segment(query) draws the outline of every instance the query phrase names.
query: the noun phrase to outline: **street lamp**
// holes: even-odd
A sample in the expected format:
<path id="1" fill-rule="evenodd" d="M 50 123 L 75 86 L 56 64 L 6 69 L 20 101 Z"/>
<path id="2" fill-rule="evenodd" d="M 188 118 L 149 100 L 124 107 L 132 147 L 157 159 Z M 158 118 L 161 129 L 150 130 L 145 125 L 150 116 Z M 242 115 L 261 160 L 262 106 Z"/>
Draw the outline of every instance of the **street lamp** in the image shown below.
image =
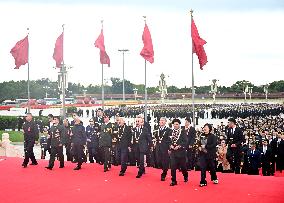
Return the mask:
<path id="1" fill-rule="evenodd" d="M 58 73 L 58 88 L 61 89 L 61 94 L 60 98 L 62 99 L 62 116 L 65 120 L 66 116 L 65 99 L 66 94 L 65 92 L 68 87 L 67 86 L 68 82 L 67 84 L 67 69 L 71 69 L 72 68 L 71 66 L 67 66 L 63 63 L 61 67 L 59 72 Z"/>
<path id="2" fill-rule="evenodd" d="M 49 88 L 51 87 L 47 86 L 42 87 L 45 89 L 46 93 L 45 94 L 45 98 L 49 97 L 48 96 L 48 91 L 47 93 L 48 89 L 51 89 Z"/>
<path id="3" fill-rule="evenodd" d="M 125 79 L 124 74 L 124 56 L 125 52 L 128 52 L 130 50 L 126 49 L 120 49 L 117 51 L 122 52 L 123 60 L 123 102 L 125 102 L 125 80 L 124 77 Z"/>

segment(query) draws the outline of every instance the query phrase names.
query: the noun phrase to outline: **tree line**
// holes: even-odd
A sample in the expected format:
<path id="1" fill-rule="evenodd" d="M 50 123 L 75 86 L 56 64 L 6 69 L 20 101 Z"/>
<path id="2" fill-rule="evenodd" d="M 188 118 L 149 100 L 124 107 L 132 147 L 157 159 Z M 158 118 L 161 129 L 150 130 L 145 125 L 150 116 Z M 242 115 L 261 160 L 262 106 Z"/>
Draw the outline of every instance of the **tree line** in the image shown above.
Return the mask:
<path id="1" fill-rule="evenodd" d="M 30 88 L 31 98 L 36 99 L 41 99 L 46 97 L 53 98 L 59 98 L 60 92 L 57 81 L 52 81 L 47 78 L 35 80 L 30 81 Z M 20 81 L 8 81 L 0 83 L 0 102 L 5 100 L 12 99 L 27 99 L 27 81 L 22 80 Z M 264 93 L 264 85 L 257 86 L 248 81 L 242 80 L 244 81 L 236 81 L 233 85 L 228 87 L 224 86 L 218 86 L 218 93 L 242 93 L 247 85 L 252 88 L 253 93 Z M 88 94 L 101 94 L 101 85 L 93 85 L 91 84 L 87 86 L 79 83 L 73 83 L 69 82 L 68 87 L 66 93 L 66 97 L 72 97 L 72 95 L 81 95 L 85 92 Z M 123 83 L 120 78 L 111 78 L 109 83 L 105 84 L 105 94 L 122 94 L 122 89 Z M 133 90 L 137 89 L 138 94 L 144 94 L 144 84 L 133 84 L 130 80 L 125 80 L 125 94 L 133 94 Z M 268 91 L 272 93 L 284 92 L 284 79 L 279 81 L 274 81 L 268 85 Z M 179 88 L 173 85 L 167 87 L 168 93 L 191 93 L 191 87 L 186 87 Z M 198 94 L 205 94 L 210 92 L 211 86 L 201 86 L 195 87 L 195 92 Z M 147 90 L 149 94 L 158 93 L 160 88 L 158 87 L 148 87 Z"/>

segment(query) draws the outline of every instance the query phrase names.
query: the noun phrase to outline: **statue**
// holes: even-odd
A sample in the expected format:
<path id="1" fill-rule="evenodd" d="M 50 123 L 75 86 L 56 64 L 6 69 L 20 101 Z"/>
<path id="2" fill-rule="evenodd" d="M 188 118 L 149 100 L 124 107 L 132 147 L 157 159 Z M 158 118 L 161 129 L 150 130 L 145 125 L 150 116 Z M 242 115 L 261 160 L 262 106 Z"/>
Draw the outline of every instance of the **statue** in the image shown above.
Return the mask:
<path id="1" fill-rule="evenodd" d="M 160 75 L 159 86 L 159 92 L 161 95 L 162 103 L 164 103 L 164 100 L 167 94 L 167 87 L 165 79 L 165 75 L 163 73 Z"/>
<path id="2" fill-rule="evenodd" d="M 215 104 L 216 99 L 216 95 L 218 91 L 217 82 L 218 80 L 217 79 L 213 79 L 211 85 L 211 89 L 210 93 L 212 93 L 213 99 L 213 103 Z"/>

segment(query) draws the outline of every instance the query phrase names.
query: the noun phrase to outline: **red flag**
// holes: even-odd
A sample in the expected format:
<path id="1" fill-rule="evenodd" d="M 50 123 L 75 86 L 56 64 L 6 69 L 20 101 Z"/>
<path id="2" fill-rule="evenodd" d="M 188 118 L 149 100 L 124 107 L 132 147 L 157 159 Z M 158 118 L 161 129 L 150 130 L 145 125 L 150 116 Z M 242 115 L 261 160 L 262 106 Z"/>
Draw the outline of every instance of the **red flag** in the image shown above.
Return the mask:
<path id="1" fill-rule="evenodd" d="M 194 54 L 195 52 L 198 57 L 201 71 L 202 70 L 204 69 L 202 68 L 207 62 L 207 56 L 203 46 L 204 45 L 206 44 L 206 41 L 202 39 L 199 35 L 197 28 L 193 19 L 192 20 L 191 27 L 192 45 L 192 50 Z"/>
<path id="2" fill-rule="evenodd" d="M 100 34 L 96 40 L 95 43 L 95 47 L 99 48 L 100 50 L 100 63 L 103 64 L 108 64 L 108 67 L 110 67 L 110 59 L 107 53 L 106 52 L 105 48 L 104 41 L 103 29 L 102 29 Z"/>
<path id="3" fill-rule="evenodd" d="M 140 54 L 143 58 L 151 63 L 155 62 L 154 61 L 154 53 L 152 41 L 151 35 L 148 27 L 146 23 L 144 29 L 143 33 L 142 38 L 144 45 L 144 46 Z"/>
<path id="4" fill-rule="evenodd" d="M 61 65 L 63 61 L 63 31 L 62 33 L 57 39 L 55 45 L 53 56 L 53 58 L 56 62 L 56 67 L 61 68 Z"/>
<path id="5" fill-rule="evenodd" d="M 29 47 L 28 36 L 25 37 L 25 38 L 17 42 L 15 46 L 11 49 L 10 53 L 11 53 L 15 60 L 15 69 L 19 69 L 20 66 L 25 64 L 28 63 L 28 51 Z"/>

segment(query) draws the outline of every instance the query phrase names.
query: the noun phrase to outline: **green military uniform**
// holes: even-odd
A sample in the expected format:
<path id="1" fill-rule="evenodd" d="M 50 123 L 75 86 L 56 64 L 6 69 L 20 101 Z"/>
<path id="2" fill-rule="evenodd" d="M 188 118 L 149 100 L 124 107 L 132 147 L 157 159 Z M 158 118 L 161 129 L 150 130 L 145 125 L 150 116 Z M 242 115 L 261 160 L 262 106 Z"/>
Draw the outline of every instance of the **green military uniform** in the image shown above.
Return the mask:
<path id="1" fill-rule="evenodd" d="M 112 139 L 114 124 L 113 124 L 109 122 L 109 123 L 101 125 L 101 131 L 99 141 L 99 146 L 101 150 L 103 156 L 104 166 L 104 170 L 107 171 L 110 166 L 110 157 L 111 153 Z"/>

